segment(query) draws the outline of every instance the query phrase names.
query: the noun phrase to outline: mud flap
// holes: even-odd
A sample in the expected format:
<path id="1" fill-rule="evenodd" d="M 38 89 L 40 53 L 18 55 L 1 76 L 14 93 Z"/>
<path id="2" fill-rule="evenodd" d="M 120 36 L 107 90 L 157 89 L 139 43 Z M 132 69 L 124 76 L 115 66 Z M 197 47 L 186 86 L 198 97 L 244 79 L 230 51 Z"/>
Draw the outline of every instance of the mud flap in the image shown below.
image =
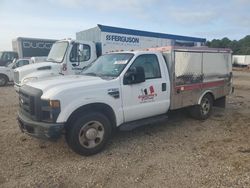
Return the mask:
<path id="1" fill-rule="evenodd" d="M 221 97 L 223 98 L 220 98 L 214 101 L 214 106 L 222 108 L 225 108 L 226 106 L 226 97 Z"/>

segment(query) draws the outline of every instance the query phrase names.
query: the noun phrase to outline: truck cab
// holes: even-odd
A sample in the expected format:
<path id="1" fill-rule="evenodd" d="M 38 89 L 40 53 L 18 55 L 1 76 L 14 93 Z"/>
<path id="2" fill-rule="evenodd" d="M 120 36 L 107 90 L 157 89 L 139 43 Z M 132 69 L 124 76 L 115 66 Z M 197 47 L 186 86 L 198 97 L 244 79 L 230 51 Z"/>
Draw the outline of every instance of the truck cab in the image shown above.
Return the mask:
<path id="1" fill-rule="evenodd" d="M 45 78 L 53 76 L 65 75 L 74 74 L 78 74 L 87 66 L 94 61 L 97 57 L 96 52 L 96 48 L 95 43 L 91 42 L 80 41 L 68 39 L 67 40 L 63 40 L 55 42 L 52 47 L 46 61 L 42 63 L 30 65 L 25 67 L 15 69 L 14 73 L 14 77 L 15 87 L 18 92 L 20 86 L 30 81 L 33 81 L 38 79 Z"/>
<path id="2" fill-rule="evenodd" d="M 0 54 L 0 66 L 5 66 L 10 63 L 15 59 L 18 59 L 18 56 L 17 52 L 11 51 L 1 51 Z"/>

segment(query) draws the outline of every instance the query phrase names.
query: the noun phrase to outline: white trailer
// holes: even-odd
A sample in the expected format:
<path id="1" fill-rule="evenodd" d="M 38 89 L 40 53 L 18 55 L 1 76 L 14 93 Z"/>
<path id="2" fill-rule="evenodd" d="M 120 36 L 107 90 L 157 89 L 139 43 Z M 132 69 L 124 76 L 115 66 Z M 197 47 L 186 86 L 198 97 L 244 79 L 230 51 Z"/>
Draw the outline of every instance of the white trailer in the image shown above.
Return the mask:
<path id="1" fill-rule="evenodd" d="M 122 28 L 107 26 L 98 24 L 97 27 L 82 31 L 76 33 L 76 40 L 93 41 L 99 43 L 99 47 L 105 52 L 113 52 L 123 50 L 136 50 L 140 49 L 167 46 L 203 46 L 207 39 L 194 37 L 176 35 L 161 33 L 152 32 Z"/>
<path id="2" fill-rule="evenodd" d="M 233 55 L 233 65 L 236 66 L 246 66 L 250 65 L 250 55 Z"/>
<path id="3" fill-rule="evenodd" d="M 13 51 L 17 52 L 19 58 L 27 58 L 44 56 L 48 56 L 48 54 L 52 46 L 57 40 L 51 39 L 33 38 L 22 37 L 18 37 L 18 38 L 12 40 L 12 45 Z"/>

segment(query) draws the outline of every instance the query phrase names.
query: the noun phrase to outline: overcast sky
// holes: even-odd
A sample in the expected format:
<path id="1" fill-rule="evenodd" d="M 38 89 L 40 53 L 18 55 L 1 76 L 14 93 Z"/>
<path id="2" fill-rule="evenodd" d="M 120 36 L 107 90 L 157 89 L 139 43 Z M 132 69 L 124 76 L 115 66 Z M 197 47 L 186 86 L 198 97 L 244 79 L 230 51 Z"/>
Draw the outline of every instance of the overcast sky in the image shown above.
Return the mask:
<path id="1" fill-rule="evenodd" d="M 92 0 L 0 0 L 0 50 L 12 50 L 11 40 L 17 37 L 30 37 L 59 39 L 71 37 L 75 39 L 75 33 L 79 31 L 94 27 L 99 24 L 136 29 L 181 35 L 200 37 L 208 39 L 227 37 L 231 39 L 239 39 L 250 33 L 250 0 L 191 0 L 187 1 L 181 0 L 100 0 Z"/>

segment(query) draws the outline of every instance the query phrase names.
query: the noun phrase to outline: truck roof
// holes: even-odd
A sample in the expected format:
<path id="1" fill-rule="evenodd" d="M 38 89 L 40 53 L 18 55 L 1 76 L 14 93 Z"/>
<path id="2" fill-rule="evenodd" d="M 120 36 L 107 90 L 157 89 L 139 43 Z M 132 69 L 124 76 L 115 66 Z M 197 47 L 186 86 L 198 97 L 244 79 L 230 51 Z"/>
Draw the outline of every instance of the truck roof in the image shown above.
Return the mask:
<path id="1" fill-rule="evenodd" d="M 232 53 L 232 50 L 228 48 L 211 48 L 206 46 L 196 47 L 189 47 L 173 46 L 163 46 L 165 47 L 148 48 L 143 50 L 148 51 L 158 51 L 162 52 L 175 51 L 182 51 L 199 52 L 209 52 L 226 53 Z"/>
<path id="2" fill-rule="evenodd" d="M 196 47 L 189 47 L 171 46 L 166 46 L 162 47 L 150 48 L 136 50 L 126 51 L 116 51 L 111 53 L 133 53 L 150 52 L 159 52 L 161 53 L 173 51 L 177 51 L 194 52 L 202 52 L 219 53 L 232 53 L 232 50 L 228 48 L 210 48 L 206 46 Z"/>

